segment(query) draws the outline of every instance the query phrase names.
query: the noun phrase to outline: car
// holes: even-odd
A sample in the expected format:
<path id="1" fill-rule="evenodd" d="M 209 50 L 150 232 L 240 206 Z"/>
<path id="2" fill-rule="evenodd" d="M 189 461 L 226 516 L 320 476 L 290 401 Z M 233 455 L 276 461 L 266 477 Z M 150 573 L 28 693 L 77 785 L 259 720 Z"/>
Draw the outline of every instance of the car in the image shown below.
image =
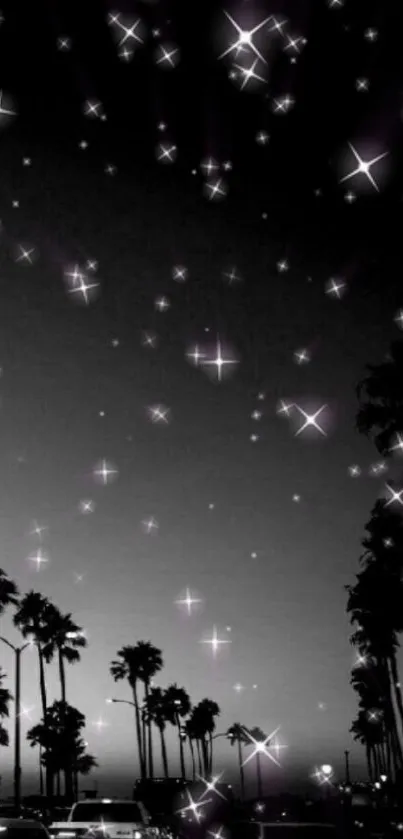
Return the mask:
<path id="1" fill-rule="evenodd" d="M 23 818 L 8 818 L 0 817 L 0 839 L 49 839 L 49 834 L 45 826 L 40 822 L 36 820 Z"/>
<path id="2" fill-rule="evenodd" d="M 54 821 L 49 828 L 50 836 L 54 839 L 114 839 L 144 839 L 155 836 L 155 832 L 151 827 L 149 814 L 141 801 L 114 799 L 98 799 L 94 798 L 77 802 L 72 806 L 68 818 L 64 821 Z"/>

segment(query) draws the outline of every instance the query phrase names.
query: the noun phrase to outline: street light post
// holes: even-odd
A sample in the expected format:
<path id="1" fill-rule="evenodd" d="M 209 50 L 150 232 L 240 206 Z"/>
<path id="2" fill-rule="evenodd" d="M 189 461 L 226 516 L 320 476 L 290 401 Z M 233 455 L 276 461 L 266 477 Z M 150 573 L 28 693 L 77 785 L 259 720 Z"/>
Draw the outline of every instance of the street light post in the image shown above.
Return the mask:
<path id="1" fill-rule="evenodd" d="M 14 801 L 17 812 L 19 814 L 21 803 L 21 741 L 20 712 L 21 670 L 21 655 L 24 650 L 30 644 L 28 642 L 20 647 L 15 647 L 6 639 L 0 636 L 0 640 L 12 649 L 15 655 L 15 727 L 14 750 Z"/>

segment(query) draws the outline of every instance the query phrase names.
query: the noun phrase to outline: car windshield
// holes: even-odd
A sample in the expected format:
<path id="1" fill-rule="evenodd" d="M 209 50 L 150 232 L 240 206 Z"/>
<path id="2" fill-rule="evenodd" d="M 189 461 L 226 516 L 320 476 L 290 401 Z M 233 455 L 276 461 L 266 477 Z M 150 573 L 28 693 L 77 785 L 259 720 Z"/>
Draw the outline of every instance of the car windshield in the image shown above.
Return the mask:
<path id="1" fill-rule="evenodd" d="M 137 803 L 133 802 L 111 803 L 105 803 L 101 802 L 80 803 L 75 806 L 72 815 L 71 821 L 78 822 L 98 822 L 111 823 L 122 822 L 141 823 L 143 822 L 141 811 Z"/>

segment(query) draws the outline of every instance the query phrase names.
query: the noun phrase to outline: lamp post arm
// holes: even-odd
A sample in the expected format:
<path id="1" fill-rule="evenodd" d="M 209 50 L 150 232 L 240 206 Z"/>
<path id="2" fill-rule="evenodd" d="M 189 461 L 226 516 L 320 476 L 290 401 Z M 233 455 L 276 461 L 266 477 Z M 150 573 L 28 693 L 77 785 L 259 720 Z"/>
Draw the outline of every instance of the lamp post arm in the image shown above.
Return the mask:
<path id="1" fill-rule="evenodd" d="M 8 640 L 1 636 L 0 637 L 0 641 L 1 641 L 11 648 L 15 653 L 16 651 L 16 647 L 9 642 Z"/>

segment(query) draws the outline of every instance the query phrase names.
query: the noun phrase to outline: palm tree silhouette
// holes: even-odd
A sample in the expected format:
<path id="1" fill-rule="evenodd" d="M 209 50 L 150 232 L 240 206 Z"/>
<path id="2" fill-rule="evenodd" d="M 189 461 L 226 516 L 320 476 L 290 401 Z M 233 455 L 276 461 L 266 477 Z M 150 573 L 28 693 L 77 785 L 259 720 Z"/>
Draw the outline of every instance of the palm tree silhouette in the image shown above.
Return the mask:
<path id="1" fill-rule="evenodd" d="M 191 710 L 191 705 L 190 698 L 185 689 L 180 687 L 175 682 L 167 687 L 165 693 L 166 701 L 172 710 L 178 731 L 180 754 L 180 759 L 181 775 L 182 779 L 186 778 L 185 762 L 184 755 L 184 745 L 180 720 L 187 716 Z"/>
<path id="2" fill-rule="evenodd" d="M 258 749 L 256 749 L 256 760 L 257 782 L 257 794 L 258 798 L 262 798 L 263 794 L 262 772 L 261 769 L 261 758 L 260 753 Z M 266 742 L 266 745 L 269 745 L 266 741 L 266 736 L 260 727 L 255 727 L 249 730 L 245 728 L 245 731 L 250 733 L 250 736 L 255 742 L 260 743 Z M 249 745 L 254 745 L 254 743 L 249 738 Z"/>
<path id="3" fill-rule="evenodd" d="M 6 573 L 0 568 L 0 615 L 3 614 L 7 606 L 12 605 L 18 605 L 19 601 L 19 594 L 18 589 L 14 581 L 10 579 Z"/>
<path id="4" fill-rule="evenodd" d="M 40 691 L 44 724 L 46 725 L 47 703 L 47 698 L 43 648 L 47 639 L 48 615 L 52 608 L 49 600 L 39 592 L 35 592 L 31 591 L 24 595 L 18 604 L 18 608 L 14 615 L 13 620 L 14 624 L 21 632 L 24 638 L 32 636 L 34 642 L 38 653 Z M 52 797 L 53 792 L 52 785 L 52 777 L 50 771 L 46 767 L 46 792 L 48 797 Z"/>
<path id="5" fill-rule="evenodd" d="M 50 603 L 47 613 L 47 623 L 44 632 L 44 642 L 42 648 L 43 656 L 46 662 L 50 662 L 57 653 L 61 691 L 61 698 L 62 702 L 66 703 L 66 680 L 64 663 L 75 663 L 80 661 L 80 654 L 77 648 L 83 648 L 87 646 L 87 642 L 82 632 L 82 628 L 74 622 L 70 613 L 63 615 L 57 607 Z"/>
<path id="6" fill-rule="evenodd" d="M 9 690 L 2 687 L 2 683 L 6 675 L 0 667 L 0 721 L 9 716 L 9 703 L 13 698 Z M 9 746 L 9 735 L 2 722 L 0 722 L 0 746 Z"/>
<path id="7" fill-rule="evenodd" d="M 212 775 L 213 745 L 213 741 L 212 737 L 215 729 L 215 718 L 220 715 L 220 708 L 216 702 L 208 698 L 204 698 L 193 708 L 194 712 L 193 719 L 196 724 L 200 739 L 204 765 L 205 777 L 210 779 Z"/>
<path id="8" fill-rule="evenodd" d="M 238 761 L 240 774 L 241 792 L 241 799 L 245 800 L 245 782 L 243 762 L 242 746 L 250 744 L 250 738 L 247 737 L 245 726 L 243 726 L 239 723 L 235 723 L 227 730 L 227 735 L 231 745 L 237 745 L 238 755 Z"/>
<path id="9" fill-rule="evenodd" d="M 357 394 L 361 402 L 357 417 L 357 427 L 360 433 L 373 438 L 377 450 L 384 456 L 388 456 L 391 452 L 391 446 L 397 441 L 397 435 L 401 435 L 403 431 L 403 341 L 394 341 L 391 345 L 390 351 L 385 361 L 377 365 L 367 365 L 367 374 L 360 382 L 357 387 Z"/>
<path id="10" fill-rule="evenodd" d="M 138 748 L 141 780 L 145 780 L 146 776 L 145 751 L 145 743 L 143 743 L 141 726 L 140 705 L 138 695 L 138 683 L 141 679 L 143 660 L 137 646 L 132 646 L 128 645 L 121 648 L 117 653 L 118 659 L 111 662 L 110 668 L 110 672 L 115 682 L 126 678 L 132 690 L 133 702 L 135 710 L 135 720 Z"/>
<path id="11" fill-rule="evenodd" d="M 163 665 L 162 652 L 149 641 L 139 641 L 136 646 L 138 653 L 139 660 L 138 673 L 138 678 L 143 682 L 145 695 L 144 699 L 145 709 L 147 706 L 147 701 L 150 690 L 150 684 L 153 677 L 161 670 Z M 152 737 L 152 727 L 150 718 L 147 719 L 147 713 L 142 717 L 145 724 L 145 731 L 143 736 L 144 750 L 144 761 L 146 764 L 146 754 L 148 749 L 148 774 L 151 779 L 154 775 Z"/>
<path id="12" fill-rule="evenodd" d="M 162 764 L 165 778 L 169 778 L 169 770 L 167 752 L 165 740 L 165 731 L 167 722 L 175 725 L 175 715 L 171 703 L 166 701 L 165 692 L 161 687 L 156 687 L 150 689 L 145 701 L 145 708 L 148 725 L 154 723 L 158 730 L 160 735 Z"/>

